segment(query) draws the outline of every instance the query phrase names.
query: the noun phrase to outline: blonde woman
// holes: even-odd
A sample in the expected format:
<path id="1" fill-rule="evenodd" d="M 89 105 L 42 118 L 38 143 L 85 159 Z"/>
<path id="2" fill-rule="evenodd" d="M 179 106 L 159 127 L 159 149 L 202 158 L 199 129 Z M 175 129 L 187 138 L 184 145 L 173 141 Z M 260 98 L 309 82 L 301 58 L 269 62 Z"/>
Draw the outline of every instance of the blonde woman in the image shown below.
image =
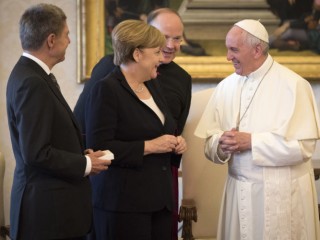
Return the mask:
<path id="1" fill-rule="evenodd" d="M 171 239 L 173 199 L 171 167 L 171 153 L 182 154 L 186 149 L 185 140 L 180 136 L 175 136 L 176 124 L 167 106 L 157 80 L 149 80 L 157 77 L 157 68 L 163 59 L 161 49 L 166 40 L 159 30 L 139 20 L 127 20 L 117 24 L 112 33 L 112 37 L 114 52 L 114 62 L 117 67 L 105 78 L 97 82 L 91 91 L 86 107 L 86 134 L 87 145 L 94 149 L 110 149 L 114 154 L 115 158 L 109 168 L 109 172 L 92 177 L 93 191 L 95 231 L 96 239 L 121 240 L 133 239 L 146 240 L 167 240 Z"/>

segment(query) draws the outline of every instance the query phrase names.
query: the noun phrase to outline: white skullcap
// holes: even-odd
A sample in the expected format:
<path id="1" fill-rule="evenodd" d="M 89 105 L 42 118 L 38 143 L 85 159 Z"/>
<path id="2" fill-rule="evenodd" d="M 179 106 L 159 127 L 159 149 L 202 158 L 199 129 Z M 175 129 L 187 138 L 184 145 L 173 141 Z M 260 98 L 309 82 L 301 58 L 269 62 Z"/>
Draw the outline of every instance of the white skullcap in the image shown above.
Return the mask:
<path id="1" fill-rule="evenodd" d="M 248 32 L 254 36 L 265 42 L 269 43 L 269 39 L 267 30 L 265 28 L 260 22 L 261 21 L 249 19 L 244 19 L 246 20 L 242 20 L 234 24 L 235 25 L 239 27 Z"/>

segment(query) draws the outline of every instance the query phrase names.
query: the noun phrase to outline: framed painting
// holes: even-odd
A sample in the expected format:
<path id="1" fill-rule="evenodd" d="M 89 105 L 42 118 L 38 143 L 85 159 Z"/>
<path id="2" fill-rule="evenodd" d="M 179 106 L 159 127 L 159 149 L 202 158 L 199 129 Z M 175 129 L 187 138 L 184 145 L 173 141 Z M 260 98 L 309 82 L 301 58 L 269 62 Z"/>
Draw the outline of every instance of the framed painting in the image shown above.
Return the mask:
<path id="1" fill-rule="evenodd" d="M 92 70 L 96 63 L 104 56 L 105 52 L 105 17 L 104 0 L 77 0 L 77 50 L 78 54 L 77 65 L 77 83 L 83 83 L 89 79 Z"/>
<path id="2" fill-rule="evenodd" d="M 78 8 L 78 50 L 79 54 L 78 61 L 78 82 L 81 83 L 85 82 L 90 77 L 92 69 L 95 65 L 105 54 L 105 13 L 104 0 L 77 0 Z M 226 60 L 226 56 L 223 54 L 218 55 L 206 56 L 196 56 L 180 55 L 175 58 L 175 62 L 185 69 L 192 77 L 194 81 L 217 82 L 233 72 L 234 70 L 232 64 Z M 320 55 L 314 54 L 301 54 L 300 52 L 292 53 L 288 55 L 278 54 L 274 55 L 272 51 L 269 51 L 275 60 L 296 72 L 303 77 L 310 81 L 320 81 L 320 73 L 319 69 L 320 63 Z"/>

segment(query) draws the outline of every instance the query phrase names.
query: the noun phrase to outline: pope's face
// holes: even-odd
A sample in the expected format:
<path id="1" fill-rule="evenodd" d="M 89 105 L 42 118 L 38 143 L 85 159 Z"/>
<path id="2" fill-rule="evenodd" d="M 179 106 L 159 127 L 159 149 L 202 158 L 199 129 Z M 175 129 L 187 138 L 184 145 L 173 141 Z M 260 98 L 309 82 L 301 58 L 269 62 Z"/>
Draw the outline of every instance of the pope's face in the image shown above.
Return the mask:
<path id="1" fill-rule="evenodd" d="M 244 30 L 236 26 L 235 26 L 231 28 L 226 37 L 227 56 L 227 60 L 232 62 L 236 73 L 240 75 L 245 76 L 249 74 L 254 71 L 254 67 L 255 65 L 254 63 L 255 59 L 254 57 L 255 51 L 253 47 L 245 41 L 245 35 Z"/>

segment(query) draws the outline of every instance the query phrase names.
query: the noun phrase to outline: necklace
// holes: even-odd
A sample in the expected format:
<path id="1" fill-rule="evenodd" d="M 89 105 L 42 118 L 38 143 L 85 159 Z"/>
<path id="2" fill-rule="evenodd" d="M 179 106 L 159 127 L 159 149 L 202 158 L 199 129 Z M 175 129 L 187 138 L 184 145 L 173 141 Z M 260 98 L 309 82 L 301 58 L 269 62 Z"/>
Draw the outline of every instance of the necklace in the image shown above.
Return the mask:
<path id="1" fill-rule="evenodd" d="M 142 85 L 141 82 L 135 90 L 134 88 L 134 92 L 139 93 L 141 93 L 144 89 L 143 83 Z"/>
<path id="2" fill-rule="evenodd" d="M 275 60 L 273 60 L 270 66 L 263 76 L 260 82 L 259 82 L 257 87 L 256 88 L 254 93 L 253 94 L 252 99 L 251 97 L 250 101 L 241 117 L 240 118 L 241 104 L 241 98 L 243 89 L 243 85 L 241 89 L 240 97 L 239 112 L 236 126 L 236 130 L 239 130 L 239 126 L 243 118 L 247 112 L 252 102 L 254 97 L 255 97 L 257 91 L 265 77 L 268 73 L 273 65 L 274 61 Z"/>

